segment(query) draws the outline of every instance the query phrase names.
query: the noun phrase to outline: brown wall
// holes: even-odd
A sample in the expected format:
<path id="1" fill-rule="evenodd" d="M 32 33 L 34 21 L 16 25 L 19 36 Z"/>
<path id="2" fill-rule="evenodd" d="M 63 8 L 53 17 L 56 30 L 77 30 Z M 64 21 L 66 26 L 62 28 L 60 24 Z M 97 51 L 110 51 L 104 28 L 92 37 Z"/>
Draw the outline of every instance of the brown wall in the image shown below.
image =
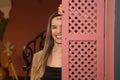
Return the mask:
<path id="1" fill-rule="evenodd" d="M 49 16 L 56 10 L 57 10 L 58 7 L 61 2 L 61 0 L 13 0 L 13 5 L 10 15 L 10 19 L 5 32 L 3 41 L 6 42 L 6 41 L 10 41 L 14 43 L 16 50 L 15 54 L 12 56 L 12 60 L 16 71 L 18 76 L 24 76 L 25 74 L 26 73 L 22 70 L 22 66 L 26 64 L 25 63 L 22 56 L 22 51 L 25 44 L 32 39 L 38 34 L 46 28 Z M 2 59 L 3 60 L 2 62 L 4 66 L 5 64 L 7 59 L 6 56 L 2 55 Z"/>

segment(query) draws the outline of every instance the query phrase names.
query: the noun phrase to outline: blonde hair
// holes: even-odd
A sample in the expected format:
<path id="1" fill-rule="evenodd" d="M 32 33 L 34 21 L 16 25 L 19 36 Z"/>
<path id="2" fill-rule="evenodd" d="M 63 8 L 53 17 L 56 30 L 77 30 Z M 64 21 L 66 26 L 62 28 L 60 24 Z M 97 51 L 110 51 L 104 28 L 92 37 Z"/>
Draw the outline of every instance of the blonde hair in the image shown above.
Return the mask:
<path id="1" fill-rule="evenodd" d="M 36 79 L 40 80 L 40 79 L 43 75 L 45 71 L 45 68 L 48 58 L 52 51 L 54 44 L 54 39 L 52 38 L 51 29 L 51 23 L 53 19 L 54 18 L 60 16 L 62 16 L 57 13 L 59 12 L 56 12 L 52 14 L 49 19 L 48 24 L 47 30 L 46 34 L 44 47 L 41 54 L 42 54 L 40 57 L 38 66 L 37 67 L 35 74 L 35 79 L 33 80 L 38 80 Z"/>

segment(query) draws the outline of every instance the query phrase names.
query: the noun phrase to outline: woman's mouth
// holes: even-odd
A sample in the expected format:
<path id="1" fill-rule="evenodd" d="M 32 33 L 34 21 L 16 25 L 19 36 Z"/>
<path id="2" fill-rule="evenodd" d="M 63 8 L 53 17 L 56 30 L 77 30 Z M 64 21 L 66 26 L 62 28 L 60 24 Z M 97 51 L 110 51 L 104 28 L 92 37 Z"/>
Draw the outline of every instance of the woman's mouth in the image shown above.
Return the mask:
<path id="1" fill-rule="evenodd" d="M 58 39 L 62 39 L 62 35 L 58 35 L 56 36 Z"/>

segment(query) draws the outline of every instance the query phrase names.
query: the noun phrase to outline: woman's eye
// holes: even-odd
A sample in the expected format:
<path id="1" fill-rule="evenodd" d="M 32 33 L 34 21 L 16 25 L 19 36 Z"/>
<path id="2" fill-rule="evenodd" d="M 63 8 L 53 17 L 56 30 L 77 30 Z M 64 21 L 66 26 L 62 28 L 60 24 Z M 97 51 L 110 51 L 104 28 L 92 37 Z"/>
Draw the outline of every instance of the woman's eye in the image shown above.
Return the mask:
<path id="1" fill-rule="evenodd" d="M 58 27 L 54 25 L 53 24 L 52 29 L 56 29 Z"/>

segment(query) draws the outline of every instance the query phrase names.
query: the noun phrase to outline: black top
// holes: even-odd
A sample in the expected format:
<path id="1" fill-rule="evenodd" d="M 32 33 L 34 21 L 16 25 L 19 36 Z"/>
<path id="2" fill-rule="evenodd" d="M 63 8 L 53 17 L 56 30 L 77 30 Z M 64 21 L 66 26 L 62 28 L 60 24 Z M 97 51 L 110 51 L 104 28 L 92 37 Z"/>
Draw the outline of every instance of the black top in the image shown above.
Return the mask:
<path id="1" fill-rule="evenodd" d="M 45 72 L 42 78 L 40 79 L 43 80 L 61 80 L 61 67 L 54 67 L 46 66 L 45 68 Z"/>

